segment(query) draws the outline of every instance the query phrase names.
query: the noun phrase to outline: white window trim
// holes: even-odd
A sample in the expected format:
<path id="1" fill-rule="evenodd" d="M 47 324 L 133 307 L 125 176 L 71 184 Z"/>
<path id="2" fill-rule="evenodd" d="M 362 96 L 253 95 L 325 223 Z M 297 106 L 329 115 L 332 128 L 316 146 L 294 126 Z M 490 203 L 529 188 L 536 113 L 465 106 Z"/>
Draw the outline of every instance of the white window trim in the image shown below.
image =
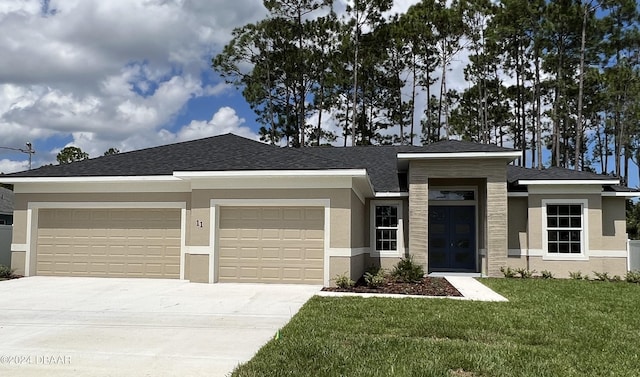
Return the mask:
<path id="1" fill-rule="evenodd" d="M 559 261 L 576 260 L 589 260 L 588 250 L 589 250 L 588 240 L 589 236 L 588 231 L 589 227 L 588 220 L 588 199 L 543 199 L 541 207 L 542 217 L 542 254 L 543 260 L 555 260 Z M 572 254 L 550 253 L 548 251 L 547 206 L 550 204 L 561 204 L 571 205 L 580 204 L 582 207 L 582 219 L 581 242 L 581 254 Z"/>
<path id="2" fill-rule="evenodd" d="M 403 208 L 403 202 L 399 200 L 372 200 L 370 203 L 370 255 L 377 257 L 402 257 L 405 255 L 404 236 L 403 223 L 404 219 Z M 398 221 L 397 234 L 397 250 L 383 251 L 376 250 L 376 236 L 375 215 L 377 206 L 396 206 L 397 208 Z"/>

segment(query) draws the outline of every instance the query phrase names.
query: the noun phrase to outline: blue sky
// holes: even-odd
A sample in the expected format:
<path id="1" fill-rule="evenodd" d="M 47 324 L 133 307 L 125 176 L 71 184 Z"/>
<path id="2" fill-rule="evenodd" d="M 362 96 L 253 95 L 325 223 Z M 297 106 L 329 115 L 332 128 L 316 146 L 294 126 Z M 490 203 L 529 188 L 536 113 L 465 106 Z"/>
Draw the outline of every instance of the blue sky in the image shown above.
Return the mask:
<path id="1" fill-rule="evenodd" d="M 260 19 L 267 14 L 260 0 L 61 0 L 1 0 L 0 6 L 0 147 L 25 148 L 30 141 L 36 151 L 33 160 L 34 167 L 55 162 L 55 156 L 64 146 L 75 145 L 95 158 L 111 147 L 126 151 L 231 132 L 250 138 L 257 138 L 255 117 L 239 91 L 224 84 L 210 68 L 210 60 L 230 39 L 232 29 Z M 8 173 L 27 169 L 27 154 L 0 148 L 0 172 Z M 447 87 L 461 90 L 467 86 L 462 72 L 467 60 L 464 53 L 453 63 Z M 418 0 L 395 1 L 391 13 L 402 12 Z M 637 185 L 636 174 L 631 184 Z"/>

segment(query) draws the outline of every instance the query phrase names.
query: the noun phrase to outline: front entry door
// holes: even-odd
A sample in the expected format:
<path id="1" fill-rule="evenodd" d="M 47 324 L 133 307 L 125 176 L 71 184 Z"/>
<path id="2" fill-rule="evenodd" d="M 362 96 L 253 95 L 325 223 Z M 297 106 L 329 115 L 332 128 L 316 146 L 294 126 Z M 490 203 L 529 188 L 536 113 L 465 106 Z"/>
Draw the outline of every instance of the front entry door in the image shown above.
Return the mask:
<path id="1" fill-rule="evenodd" d="M 428 255 L 430 272 L 446 271 L 476 272 L 476 245 L 475 206 L 429 206 L 429 217 L 428 230 L 429 236 Z"/>

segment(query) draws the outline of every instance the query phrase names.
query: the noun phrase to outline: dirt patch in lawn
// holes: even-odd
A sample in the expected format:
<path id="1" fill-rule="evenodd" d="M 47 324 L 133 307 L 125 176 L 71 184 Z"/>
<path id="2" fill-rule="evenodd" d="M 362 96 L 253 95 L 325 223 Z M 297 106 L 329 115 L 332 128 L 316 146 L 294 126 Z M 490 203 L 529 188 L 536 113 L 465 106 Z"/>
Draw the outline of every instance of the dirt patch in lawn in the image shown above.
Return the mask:
<path id="1" fill-rule="evenodd" d="M 459 291 L 444 278 L 440 277 L 424 277 L 421 281 L 413 283 L 399 282 L 390 277 L 386 277 L 383 284 L 376 288 L 368 287 L 362 277 L 352 288 L 325 287 L 321 290 L 332 292 L 374 293 L 387 294 L 417 295 L 432 296 L 462 296 Z"/>

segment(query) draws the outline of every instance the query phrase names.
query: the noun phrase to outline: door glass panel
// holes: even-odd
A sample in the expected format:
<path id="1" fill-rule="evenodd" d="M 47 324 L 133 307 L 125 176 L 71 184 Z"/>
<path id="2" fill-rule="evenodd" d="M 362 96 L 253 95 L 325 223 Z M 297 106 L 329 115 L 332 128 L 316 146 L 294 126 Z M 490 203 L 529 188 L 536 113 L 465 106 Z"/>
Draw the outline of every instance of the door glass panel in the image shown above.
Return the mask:
<path id="1" fill-rule="evenodd" d="M 466 234 L 470 233 L 471 230 L 469 225 L 467 224 L 456 224 L 455 230 L 456 234 L 460 235 L 462 234 Z"/>
<path id="2" fill-rule="evenodd" d="M 437 235 L 441 235 L 445 233 L 446 232 L 446 228 L 445 224 L 431 224 L 429 227 L 432 234 Z"/>
<path id="3" fill-rule="evenodd" d="M 437 238 L 435 237 L 431 239 L 431 247 L 436 248 L 445 248 L 447 243 L 445 238 Z"/>
<path id="4" fill-rule="evenodd" d="M 429 259 L 430 264 L 438 264 L 436 265 L 442 266 L 446 264 L 446 255 L 444 252 L 430 251 L 429 255 L 430 261 Z"/>
<path id="5" fill-rule="evenodd" d="M 446 212 L 443 208 L 431 207 L 429 210 L 429 217 L 430 221 L 438 222 L 442 222 L 445 220 Z"/>
<path id="6" fill-rule="evenodd" d="M 456 244 L 457 247 L 460 248 L 469 248 L 471 243 L 469 239 L 459 239 Z"/>

